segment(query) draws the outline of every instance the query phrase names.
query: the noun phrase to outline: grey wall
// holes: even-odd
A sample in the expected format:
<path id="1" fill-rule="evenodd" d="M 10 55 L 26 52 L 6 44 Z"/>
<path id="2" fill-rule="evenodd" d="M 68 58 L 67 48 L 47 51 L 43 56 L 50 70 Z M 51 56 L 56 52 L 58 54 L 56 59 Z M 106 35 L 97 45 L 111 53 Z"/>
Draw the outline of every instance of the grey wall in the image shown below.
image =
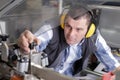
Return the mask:
<path id="1" fill-rule="evenodd" d="M 116 47 L 120 48 L 120 7 L 114 8 L 116 7 L 111 8 L 113 7 L 109 8 L 111 7 L 107 8 L 103 8 L 102 11 L 100 18 L 99 26 L 100 30 L 101 33 L 109 45 L 113 47 Z"/>

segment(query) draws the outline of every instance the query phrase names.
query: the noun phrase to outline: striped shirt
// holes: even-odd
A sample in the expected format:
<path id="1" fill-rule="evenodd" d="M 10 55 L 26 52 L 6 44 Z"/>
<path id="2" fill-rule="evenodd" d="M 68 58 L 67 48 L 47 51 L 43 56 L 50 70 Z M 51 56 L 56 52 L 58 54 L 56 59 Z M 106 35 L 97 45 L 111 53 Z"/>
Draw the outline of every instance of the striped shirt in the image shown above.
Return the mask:
<path id="1" fill-rule="evenodd" d="M 63 74 L 70 76 L 72 76 L 72 66 L 75 61 L 83 57 L 81 55 L 82 53 L 81 46 L 84 41 L 84 40 L 79 43 L 74 45 L 71 45 L 61 52 L 64 53 L 65 53 L 65 55 L 62 61 L 61 60 L 61 65 L 59 65 L 54 68 L 55 70 L 56 71 Z M 106 42 L 103 38 L 99 32 L 98 34 L 95 45 L 96 45 L 97 49 L 96 53 L 95 54 L 99 61 L 103 63 L 106 67 L 107 70 L 110 71 L 114 69 L 119 66 L 120 66 L 119 62 L 115 59 L 111 52 L 111 51 L 110 47 L 106 44 Z M 52 39 L 53 35 L 53 33 L 51 29 L 44 32 L 40 34 L 41 29 L 39 29 L 35 34 L 38 38 L 39 39 L 41 40 L 41 43 L 38 47 L 37 45 L 37 50 L 40 51 L 44 50 L 48 44 L 51 39 Z M 43 26 L 47 28 L 51 26 L 48 24 Z"/>

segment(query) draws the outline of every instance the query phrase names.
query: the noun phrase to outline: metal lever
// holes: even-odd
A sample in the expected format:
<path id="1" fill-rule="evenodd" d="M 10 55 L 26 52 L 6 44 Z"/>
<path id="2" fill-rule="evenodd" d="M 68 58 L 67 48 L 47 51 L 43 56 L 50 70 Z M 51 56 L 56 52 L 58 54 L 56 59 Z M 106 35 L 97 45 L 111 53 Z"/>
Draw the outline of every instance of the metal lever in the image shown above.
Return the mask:
<path id="1" fill-rule="evenodd" d="M 29 60 L 28 73 L 31 74 L 32 74 L 31 67 L 31 63 L 32 51 L 37 44 L 35 42 L 31 42 L 33 43 L 30 43 L 29 47 L 30 49 Z"/>
<path id="2" fill-rule="evenodd" d="M 35 46 L 37 46 L 37 43 L 33 42 L 32 43 L 31 42 L 29 46 L 30 50 L 34 49 Z"/>
<path id="3" fill-rule="evenodd" d="M 0 45 L 1 47 L 1 51 L 2 49 L 0 56 L 1 54 L 1 59 L 4 61 L 8 62 L 9 49 L 9 48 L 6 42 L 9 36 L 7 35 L 0 35 L 0 40 L 1 38 L 0 43 L 3 43 Z"/>

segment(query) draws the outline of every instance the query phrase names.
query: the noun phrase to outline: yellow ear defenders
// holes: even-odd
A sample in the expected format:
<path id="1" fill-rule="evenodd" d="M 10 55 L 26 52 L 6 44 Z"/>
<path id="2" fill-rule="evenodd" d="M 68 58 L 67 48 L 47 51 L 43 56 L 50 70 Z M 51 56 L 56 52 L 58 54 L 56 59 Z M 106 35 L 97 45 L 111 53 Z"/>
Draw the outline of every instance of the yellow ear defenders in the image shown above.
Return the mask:
<path id="1" fill-rule="evenodd" d="M 67 14 L 62 14 L 60 18 L 60 23 L 63 30 L 64 28 L 64 22 L 66 15 Z"/>
<path id="2" fill-rule="evenodd" d="M 64 29 L 64 22 L 69 8 L 65 8 L 63 11 L 61 16 L 60 17 L 60 24 L 62 29 Z"/>
<path id="3" fill-rule="evenodd" d="M 96 28 L 94 23 L 91 23 L 88 31 L 87 32 L 85 37 L 87 38 L 91 37 L 94 33 Z"/>
<path id="4" fill-rule="evenodd" d="M 91 22 L 89 26 L 88 30 L 85 37 L 88 38 L 90 37 L 95 33 L 96 27 L 94 23 L 95 22 Z M 64 28 L 64 23 L 67 13 L 65 13 L 63 12 L 60 18 L 60 23 L 63 30 Z M 90 12 L 92 11 L 89 11 L 92 18 L 93 20 L 93 13 Z M 93 21 L 92 19 L 91 21 Z"/>
<path id="5" fill-rule="evenodd" d="M 89 26 L 88 25 L 88 30 L 85 37 L 88 38 L 90 37 L 95 33 L 96 29 L 95 23 L 94 16 L 93 12 L 90 10 L 88 11 L 91 16 L 91 22 Z"/>

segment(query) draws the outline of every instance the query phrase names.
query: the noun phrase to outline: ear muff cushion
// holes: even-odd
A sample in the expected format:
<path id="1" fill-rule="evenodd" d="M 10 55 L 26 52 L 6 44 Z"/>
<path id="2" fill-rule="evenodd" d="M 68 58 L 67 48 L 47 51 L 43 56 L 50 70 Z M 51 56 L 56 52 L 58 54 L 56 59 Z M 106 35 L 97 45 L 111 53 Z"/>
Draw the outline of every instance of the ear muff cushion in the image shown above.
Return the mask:
<path id="1" fill-rule="evenodd" d="M 64 28 L 64 23 L 66 15 L 67 14 L 62 14 L 60 18 L 60 23 L 63 30 Z"/>
<path id="2" fill-rule="evenodd" d="M 88 38 L 92 36 L 94 34 L 95 30 L 95 24 L 93 23 L 91 23 L 90 27 L 86 35 L 86 38 Z"/>

